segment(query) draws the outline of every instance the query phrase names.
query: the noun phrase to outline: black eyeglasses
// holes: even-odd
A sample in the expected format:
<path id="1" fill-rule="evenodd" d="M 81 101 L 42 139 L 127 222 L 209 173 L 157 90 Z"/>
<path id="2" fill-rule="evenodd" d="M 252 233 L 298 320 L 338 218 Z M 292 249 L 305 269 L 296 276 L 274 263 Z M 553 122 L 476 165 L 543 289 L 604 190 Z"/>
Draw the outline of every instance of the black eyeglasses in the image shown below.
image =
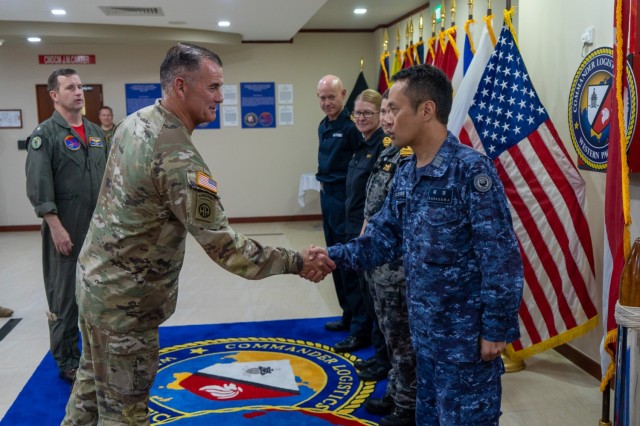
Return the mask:
<path id="1" fill-rule="evenodd" d="M 353 113 L 354 117 L 360 118 L 359 117 L 363 116 L 366 118 L 370 118 L 374 115 L 378 113 L 379 112 L 365 111 L 354 111 Z"/>

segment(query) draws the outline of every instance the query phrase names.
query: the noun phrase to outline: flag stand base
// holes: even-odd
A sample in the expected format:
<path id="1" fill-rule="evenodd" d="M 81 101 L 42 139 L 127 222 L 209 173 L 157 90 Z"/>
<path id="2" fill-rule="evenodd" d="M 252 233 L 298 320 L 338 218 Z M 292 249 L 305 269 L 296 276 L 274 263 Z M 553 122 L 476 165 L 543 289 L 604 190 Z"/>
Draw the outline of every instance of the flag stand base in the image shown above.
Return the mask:
<path id="1" fill-rule="evenodd" d="M 515 361 L 509 357 L 502 351 L 501 356 L 503 361 L 506 373 L 513 373 L 521 371 L 525 369 L 525 364 L 523 360 Z"/>
<path id="2" fill-rule="evenodd" d="M 610 426 L 612 425 L 611 421 L 606 421 L 600 420 L 599 422 L 599 426 Z"/>

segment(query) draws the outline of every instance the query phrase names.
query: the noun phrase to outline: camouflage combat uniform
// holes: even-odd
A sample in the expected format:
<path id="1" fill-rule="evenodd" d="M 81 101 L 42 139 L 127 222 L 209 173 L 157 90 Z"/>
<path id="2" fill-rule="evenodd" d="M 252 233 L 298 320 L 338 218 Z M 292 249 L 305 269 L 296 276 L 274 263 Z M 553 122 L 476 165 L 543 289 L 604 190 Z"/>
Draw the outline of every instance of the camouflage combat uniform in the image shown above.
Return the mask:
<path id="1" fill-rule="evenodd" d="M 176 306 L 179 275 L 183 262 L 187 232 L 191 234 L 215 262 L 230 272 L 249 279 L 260 279 L 274 274 L 299 273 L 303 261 L 296 252 L 264 246 L 234 231 L 229 225 L 218 196 L 216 184 L 202 158 L 192 143 L 190 134 L 177 117 L 157 103 L 143 109 L 125 119 L 117 128 L 98 203 L 78 263 L 77 289 L 83 345 L 83 354 L 63 424 L 99 424 L 148 424 L 147 400 L 158 368 L 158 326 L 171 316 Z"/>
<path id="2" fill-rule="evenodd" d="M 68 257 L 57 252 L 49 226 L 44 219 L 41 226 L 43 274 L 48 308 L 50 343 L 51 352 L 61 372 L 78 367 L 80 352 L 78 346 L 78 310 L 75 291 L 75 275 L 77 259 L 85 237 L 97 199 L 108 156 L 108 147 L 100 127 L 83 118 L 86 145 L 58 111 L 54 111 L 53 115 L 38 126 L 29 138 L 26 166 L 27 194 L 37 216 L 41 218 L 50 213 L 56 214 L 70 237 L 73 247 Z"/>
<path id="3" fill-rule="evenodd" d="M 504 369 L 500 356 L 491 362 L 483 362 L 480 355 L 480 338 L 495 342 L 511 342 L 519 337 L 518 314 L 523 282 L 522 262 L 502 184 L 490 159 L 463 145 L 450 133 L 430 164 L 417 170 L 415 156 L 402 163 L 393 181 L 382 210 L 372 217 L 363 237 L 329 249 L 329 256 L 338 263 L 355 269 L 370 268 L 404 256 L 410 328 L 417 359 L 418 388 L 416 406 L 416 419 L 420 425 L 497 425 L 500 414 L 501 379 Z"/>
<path id="4" fill-rule="evenodd" d="M 404 271 L 401 259 L 389 263 L 364 272 L 373 300 L 374 307 L 380 328 L 384 336 L 391 363 L 386 393 L 393 398 L 396 406 L 409 410 L 415 409 L 416 388 L 415 353 L 412 346 L 409 328 Z M 386 137 L 383 142 L 386 147 L 380 154 L 374 166 L 367 183 L 364 215 L 366 222 L 382 208 L 384 202 L 393 177 L 402 158 L 409 156 L 412 152 L 410 148 L 401 149 L 390 144 L 390 138 Z"/>

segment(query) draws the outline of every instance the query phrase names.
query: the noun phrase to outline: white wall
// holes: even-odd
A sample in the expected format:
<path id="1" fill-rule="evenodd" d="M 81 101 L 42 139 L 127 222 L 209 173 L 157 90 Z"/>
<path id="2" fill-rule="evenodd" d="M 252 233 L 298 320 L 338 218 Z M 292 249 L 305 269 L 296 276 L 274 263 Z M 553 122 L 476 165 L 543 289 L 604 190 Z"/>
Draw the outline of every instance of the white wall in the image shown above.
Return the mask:
<path id="1" fill-rule="evenodd" d="M 224 83 L 263 81 L 293 84 L 295 125 L 266 129 L 223 128 L 219 130 L 195 130 L 194 140 L 218 183 L 223 203 L 229 217 L 291 216 L 320 213 L 317 193 L 307 196 L 307 207 L 301 208 L 297 201 L 298 182 L 300 174 L 317 170 L 317 125 L 323 117 L 315 93 L 318 80 L 329 72 L 341 77 L 348 91 L 353 88 L 360 69 L 360 57 L 364 58 L 364 74 L 370 85 L 375 85 L 374 76 L 377 71 L 373 38 L 370 33 L 333 34 L 298 34 L 292 43 L 208 46 L 220 55 L 224 63 Z M 0 50 L 0 109 L 23 109 L 23 130 L 0 129 L 0 226 L 23 225 L 39 223 L 25 194 L 24 164 L 27 152 L 17 150 L 17 140 L 26 138 L 37 125 L 35 85 L 45 83 L 49 74 L 56 66 L 38 64 L 38 54 L 96 54 L 96 65 L 74 65 L 84 83 L 103 84 L 104 102 L 113 108 L 116 121 L 124 117 L 125 111 L 124 83 L 159 82 L 159 65 L 169 45 L 133 46 L 109 45 L 72 45 L 14 46 L 6 43 Z"/>
<path id="2" fill-rule="evenodd" d="M 194 139 L 219 183 L 224 205 L 230 217 L 282 216 L 320 213 L 317 195 L 311 194 L 307 207 L 301 209 L 297 203 L 298 176 L 303 172 L 315 172 L 317 150 L 316 129 L 322 114 L 317 104 L 315 89 L 318 79 L 327 72 L 342 76 L 346 89 L 352 88 L 358 73 L 360 58 L 364 58 L 366 79 L 371 87 L 377 86 L 378 59 L 382 49 L 382 29 L 374 33 L 316 34 L 305 33 L 297 35 L 292 44 L 256 44 L 212 47 L 224 60 L 225 82 L 268 81 L 294 84 L 295 126 L 264 130 L 232 128 L 196 131 Z M 0 109 L 22 108 L 24 124 L 23 130 L 0 130 L 0 226 L 32 224 L 38 223 L 25 196 L 24 160 L 26 153 L 16 149 L 16 140 L 25 138 L 36 125 L 34 84 L 44 83 L 54 67 L 38 65 L 37 54 L 83 53 L 96 54 L 97 65 L 76 66 L 84 82 L 103 84 L 105 103 L 113 107 L 117 120 L 124 115 L 124 83 L 157 82 L 159 64 L 168 46 L 128 47 L 107 45 L 11 46 L 5 44 L 0 50 Z M 580 37 L 586 27 L 595 26 L 595 47 L 612 46 L 613 0 L 536 0 L 511 3 L 517 8 L 514 20 L 521 51 L 535 88 L 573 159 L 577 158 L 569 134 L 567 114 L 571 82 L 582 59 Z M 602 283 L 603 209 L 605 174 L 581 171 L 587 187 L 587 214 L 591 230 L 598 283 L 598 307 Z M 602 333 L 599 328 L 570 343 L 598 362 L 598 350 Z M 632 214 L 636 217 L 640 206 L 640 175 L 631 177 Z M 456 19 L 460 41 L 468 14 L 467 2 L 458 2 Z M 406 20 L 389 28 L 389 50 L 396 49 L 395 30 L 400 27 L 402 48 L 405 43 Z M 481 18 L 486 12 L 486 1 L 476 1 L 474 11 L 476 26 L 473 34 L 479 34 Z M 499 32 L 505 1 L 493 1 L 494 29 Z M 431 10 L 423 10 L 424 40 L 431 35 Z M 414 41 L 418 40 L 418 13 L 413 18 Z M 633 224 L 632 240 L 640 236 L 640 226 Z M 450 16 L 447 11 L 446 27 L 450 26 Z"/>

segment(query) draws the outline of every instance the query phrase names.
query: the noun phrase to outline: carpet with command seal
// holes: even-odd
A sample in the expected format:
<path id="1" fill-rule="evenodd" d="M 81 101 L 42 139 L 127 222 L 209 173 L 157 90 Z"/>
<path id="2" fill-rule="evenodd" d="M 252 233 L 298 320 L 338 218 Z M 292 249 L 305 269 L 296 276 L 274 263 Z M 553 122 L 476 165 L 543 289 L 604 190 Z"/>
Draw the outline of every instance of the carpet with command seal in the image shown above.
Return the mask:
<path id="1" fill-rule="evenodd" d="M 382 397 L 387 382 L 361 382 L 352 362 L 370 357 L 374 352 L 371 347 L 349 354 L 337 354 L 330 349 L 332 345 L 348 336 L 346 332 L 332 332 L 324 330 L 324 323 L 337 318 L 321 318 L 242 323 L 160 327 L 161 350 L 158 374 L 150 393 L 151 425 L 211 425 L 224 426 L 261 425 L 295 426 L 306 425 L 376 425 L 379 417 L 368 414 L 362 405 L 369 396 Z M 71 387 L 58 378 L 55 362 L 48 352 L 2 420 L 0 425 L 60 425 Z"/>

